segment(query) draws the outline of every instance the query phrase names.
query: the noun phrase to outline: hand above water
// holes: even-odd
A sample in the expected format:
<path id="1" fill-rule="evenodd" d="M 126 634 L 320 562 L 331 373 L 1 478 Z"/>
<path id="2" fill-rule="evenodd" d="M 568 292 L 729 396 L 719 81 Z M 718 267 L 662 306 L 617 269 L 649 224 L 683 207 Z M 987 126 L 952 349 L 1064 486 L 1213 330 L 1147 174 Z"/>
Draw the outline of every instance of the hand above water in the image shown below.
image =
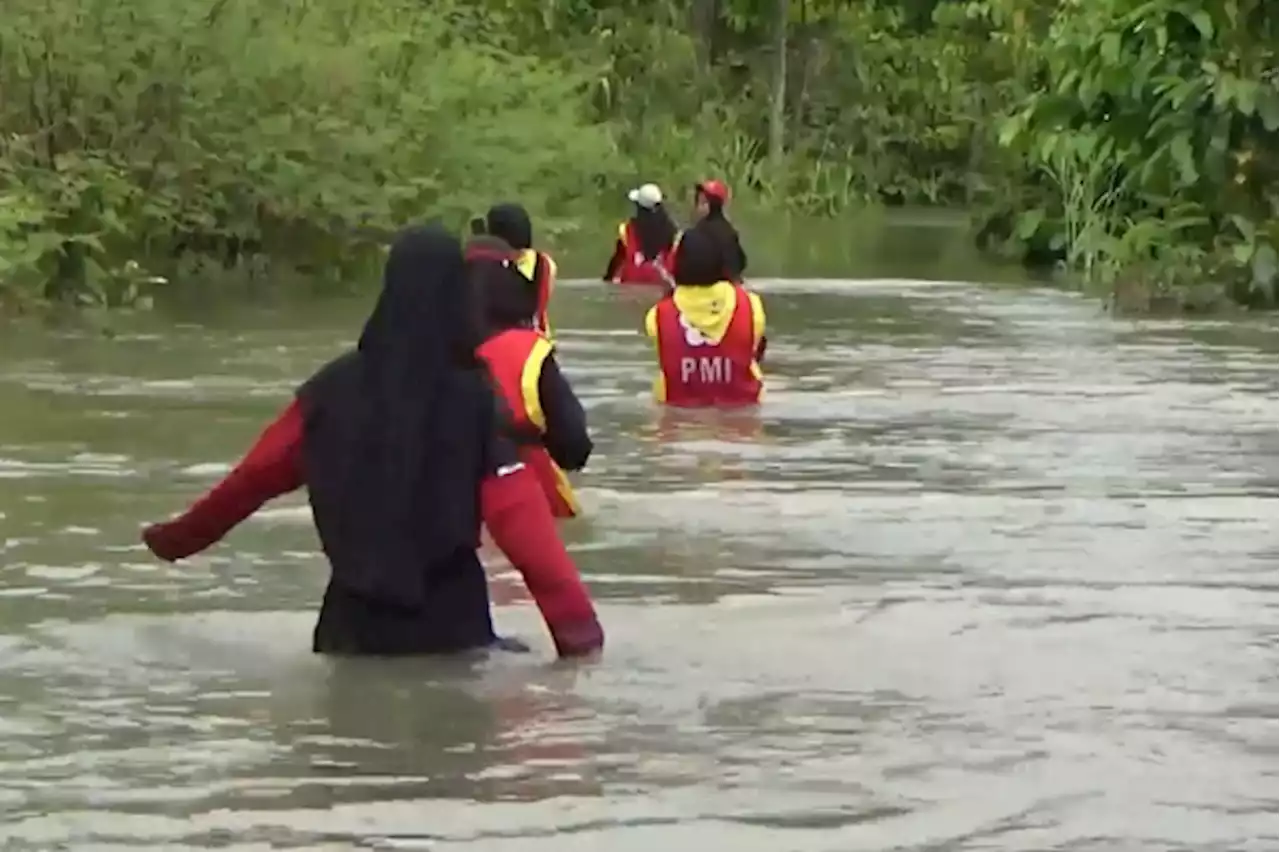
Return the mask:
<path id="1" fill-rule="evenodd" d="M 186 533 L 171 521 L 149 524 L 142 530 L 141 539 L 154 556 L 166 562 L 173 562 L 197 552 L 198 548 L 192 550 Z"/>

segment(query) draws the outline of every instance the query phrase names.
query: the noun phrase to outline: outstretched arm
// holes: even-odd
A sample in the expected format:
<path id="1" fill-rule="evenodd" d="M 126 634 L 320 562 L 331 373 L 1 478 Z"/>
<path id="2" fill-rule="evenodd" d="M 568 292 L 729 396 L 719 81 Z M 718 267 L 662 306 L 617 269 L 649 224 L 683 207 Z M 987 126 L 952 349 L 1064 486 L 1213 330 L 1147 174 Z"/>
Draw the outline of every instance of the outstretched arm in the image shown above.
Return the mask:
<path id="1" fill-rule="evenodd" d="M 295 399 L 261 434 L 254 446 L 227 476 L 176 518 L 148 526 L 143 532 L 143 540 L 155 556 L 167 561 L 172 561 L 190 556 L 211 546 L 270 499 L 297 489 L 304 484 L 302 461 L 303 419 L 299 403 Z"/>

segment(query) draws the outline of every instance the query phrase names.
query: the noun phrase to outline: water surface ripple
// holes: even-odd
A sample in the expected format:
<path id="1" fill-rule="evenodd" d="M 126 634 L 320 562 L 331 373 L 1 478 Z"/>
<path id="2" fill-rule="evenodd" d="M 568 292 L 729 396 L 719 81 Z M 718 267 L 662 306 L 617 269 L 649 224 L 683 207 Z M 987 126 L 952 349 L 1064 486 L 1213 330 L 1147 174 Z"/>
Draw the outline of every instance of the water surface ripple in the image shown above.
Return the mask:
<path id="1" fill-rule="evenodd" d="M 135 542 L 138 525 L 177 507 L 224 471 L 301 378 L 354 334 L 363 306 L 316 307 L 179 327 L 140 326 L 114 338 L 15 330 L 0 340 L 0 833 L 2 849 L 478 849 L 490 852 L 985 850 L 1261 850 L 1277 848 L 1277 383 L 1275 321 L 1123 321 L 1102 316 L 1090 302 L 1058 292 L 899 282 L 765 282 L 771 321 L 769 400 L 758 416 L 663 415 L 647 401 L 650 350 L 636 332 L 645 304 L 588 286 L 564 287 L 557 306 L 561 359 L 589 409 L 599 449 L 580 485 L 590 516 L 564 528 L 601 605 L 611 646 L 599 665 L 552 666 L 537 615 L 507 565 L 491 565 L 501 628 L 539 642 L 538 655 L 471 661 L 329 663 L 308 653 L 311 613 L 326 575 L 300 497 L 278 501 L 208 554 L 180 566 L 154 563 Z"/>

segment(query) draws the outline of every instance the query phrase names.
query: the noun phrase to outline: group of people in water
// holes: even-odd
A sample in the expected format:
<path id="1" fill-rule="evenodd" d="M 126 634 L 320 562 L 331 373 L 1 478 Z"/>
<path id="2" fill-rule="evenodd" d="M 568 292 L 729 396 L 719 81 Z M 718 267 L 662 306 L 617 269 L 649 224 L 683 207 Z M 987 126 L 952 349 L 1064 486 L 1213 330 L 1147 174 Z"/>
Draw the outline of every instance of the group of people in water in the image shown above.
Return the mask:
<path id="1" fill-rule="evenodd" d="M 332 569 L 313 636 L 313 650 L 323 654 L 392 656 L 447 653 L 488 648 L 529 650 L 522 642 L 495 634 L 485 571 L 477 555 L 481 525 L 521 575 L 562 658 L 594 654 L 605 638 L 592 599 L 559 534 L 556 521 L 581 512 L 566 473 L 583 469 L 593 449 L 583 408 L 556 361 L 548 311 L 558 268 L 549 254 L 534 248 L 532 222 L 521 205 L 499 204 L 474 221 L 466 244 L 438 224 L 402 230 L 390 248 L 379 297 L 355 348 L 335 357 L 310 377 L 229 474 L 177 517 L 145 527 L 141 537 L 154 556 L 171 562 L 210 548 L 269 500 L 306 486 L 318 537 Z M 682 232 L 672 223 L 659 188 L 649 183 L 629 192 L 634 214 L 619 227 L 616 248 L 603 277 L 609 283 L 661 287 L 661 295 L 646 315 L 645 328 L 657 351 L 656 399 L 680 407 L 743 407 L 760 402 L 766 336 L 763 302 L 741 284 L 747 258 L 725 213 L 730 191 L 721 181 L 707 180 L 694 186 L 696 223 Z"/>

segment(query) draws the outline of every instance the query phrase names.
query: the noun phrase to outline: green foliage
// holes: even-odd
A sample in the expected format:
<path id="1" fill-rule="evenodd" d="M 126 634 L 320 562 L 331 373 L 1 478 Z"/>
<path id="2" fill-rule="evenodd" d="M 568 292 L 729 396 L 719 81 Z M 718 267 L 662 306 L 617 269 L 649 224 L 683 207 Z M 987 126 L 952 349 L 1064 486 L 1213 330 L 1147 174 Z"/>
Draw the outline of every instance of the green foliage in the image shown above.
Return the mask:
<path id="1" fill-rule="evenodd" d="M 220 255 L 230 265 L 248 251 L 329 274 L 344 275 L 375 255 L 385 230 L 429 214 L 457 221 L 499 196 L 519 197 L 540 215 L 562 214 L 594 189 L 594 176 L 616 177 L 622 164 L 609 130 L 587 121 L 586 78 L 546 61 L 458 40 L 444 8 L 411 0 L 292 0 L 266 5 L 244 0 L 114 3 L 107 0 L 8 0 L 0 43 L 0 210 L 0 250 L 9 297 L 43 297 L 119 304 L 137 293 L 137 277 L 128 274 L 139 263 L 168 273 L 185 254 Z"/>
<path id="2" fill-rule="evenodd" d="M 741 218 L 823 216 L 886 205 L 945 205 L 984 211 L 981 240 L 1013 255 L 1057 260 L 1108 292 L 1230 297 L 1251 304 L 1274 304 L 1276 292 L 1276 5 L 1265 0 L 545 0 L 444 0 L 290 0 L 266 5 L 244 0 L 81 0 L 7 0 L 0 38 L 0 301 L 136 304 L 158 286 L 220 271 L 352 281 L 370 275 L 389 230 L 433 215 L 455 224 L 499 198 L 519 199 L 537 216 L 541 235 L 600 231 L 600 209 L 620 210 L 622 191 L 639 180 L 658 180 L 675 198 L 698 177 L 714 174 L 731 182 Z M 764 228 L 776 242 L 790 231 Z"/>
<path id="3" fill-rule="evenodd" d="M 1277 117 L 1276 58 L 1277 6 L 1273 3 L 1227 0 L 1212 3 L 1189 0 L 1063 0 L 1039 48 L 1045 87 L 1031 93 L 1002 129 L 1001 143 L 1019 152 L 1032 167 L 1048 174 L 1051 189 L 1043 203 L 1024 212 L 1018 229 L 1027 234 L 1049 219 L 1056 223 L 1070 266 L 1082 268 L 1087 280 L 1112 289 L 1199 292 L 1206 278 L 1247 301 L 1275 303 Z"/>

